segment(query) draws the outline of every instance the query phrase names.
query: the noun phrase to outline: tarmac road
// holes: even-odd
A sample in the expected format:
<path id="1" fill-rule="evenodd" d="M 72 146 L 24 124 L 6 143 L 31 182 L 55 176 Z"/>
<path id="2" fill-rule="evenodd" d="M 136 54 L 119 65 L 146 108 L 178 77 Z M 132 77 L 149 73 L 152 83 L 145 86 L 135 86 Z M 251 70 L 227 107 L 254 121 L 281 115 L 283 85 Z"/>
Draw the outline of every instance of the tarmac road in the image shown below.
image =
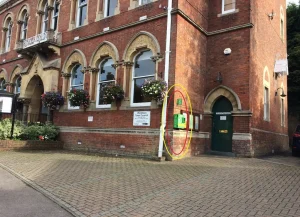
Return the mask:
<path id="1" fill-rule="evenodd" d="M 69 217 L 73 216 L 55 203 L 40 193 L 31 188 L 26 185 L 21 181 L 6 171 L 0 168 L 0 216 L 3 217 Z"/>

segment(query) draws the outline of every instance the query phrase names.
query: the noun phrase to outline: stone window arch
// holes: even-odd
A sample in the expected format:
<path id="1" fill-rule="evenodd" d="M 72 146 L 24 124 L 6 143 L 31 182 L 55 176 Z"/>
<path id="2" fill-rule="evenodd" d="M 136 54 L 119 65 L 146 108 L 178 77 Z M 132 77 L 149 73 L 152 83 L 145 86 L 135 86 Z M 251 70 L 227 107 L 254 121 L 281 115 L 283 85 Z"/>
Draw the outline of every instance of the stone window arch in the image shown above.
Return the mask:
<path id="1" fill-rule="evenodd" d="M 29 14 L 29 8 L 28 4 L 26 4 L 22 6 L 18 14 L 17 21 L 17 25 L 18 23 L 16 42 L 18 42 L 26 39 L 27 37 L 28 26 Z"/>
<path id="2" fill-rule="evenodd" d="M 23 70 L 22 66 L 18 64 L 17 65 L 12 72 L 10 78 L 10 83 L 13 88 L 14 89 L 12 89 L 15 94 L 20 94 L 21 90 L 21 73 Z"/>
<path id="3" fill-rule="evenodd" d="M 84 70 L 87 66 L 87 62 L 85 56 L 81 50 L 75 49 L 67 58 L 63 66 L 62 70 L 63 84 L 63 88 L 62 93 L 65 98 L 67 97 L 67 91 L 69 91 L 71 87 L 72 71 L 76 65 L 77 66 L 80 65 L 82 70 L 81 73 L 83 73 L 83 83 L 84 85 L 85 77 Z"/>
<path id="4" fill-rule="evenodd" d="M 119 60 L 119 56 L 117 48 L 111 43 L 107 41 L 103 41 L 93 53 L 90 61 L 90 65 L 92 74 L 90 77 L 90 91 L 91 101 L 95 101 L 96 103 L 96 108 L 108 108 L 111 106 L 109 105 L 104 105 L 100 98 L 99 98 L 101 94 L 101 88 L 102 84 L 106 83 L 110 83 L 112 82 L 117 83 L 118 77 L 118 67 L 120 64 Z M 113 75 L 114 75 L 114 79 L 111 78 L 107 79 L 103 79 L 104 73 L 105 75 L 109 72 L 106 70 L 110 70 Z M 102 72 L 99 70 L 104 70 L 102 76 L 98 73 Z"/>
<path id="5" fill-rule="evenodd" d="M 10 50 L 11 44 L 12 35 L 13 21 L 13 15 L 14 14 L 10 13 L 8 14 L 7 14 L 2 25 L 2 40 L 1 47 L 2 53 L 7 52 Z"/>
<path id="6" fill-rule="evenodd" d="M 267 66 L 265 66 L 263 76 L 263 100 L 264 116 L 263 116 L 265 121 L 270 121 L 270 75 L 269 70 Z"/>
<path id="7" fill-rule="evenodd" d="M 123 57 L 124 63 L 123 61 L 124 71 L 124 80 L 123 87 L 125 91 L 125 95 L 127 98 L 131 96 L 135 96 L 131 92 L 133 91 L 132 84 L 133 86 L 134 76 L 134 60 L 135 62 L 137 56 L 144 53 L 145 52 L 149 52 L 146 54 L 152 53 L 150 57 L 150 58 L 154 63 L 155 67 L 154 74 L 154 79 L 157 79 L 158 75 L 157 76 L 158 66 L 158 62 L 161 61 L 162 57 L 160 49 L 160 46 L 155 36 L 150 33 L 146 32 L 143 31 L 135 35 L 130 41 L 126 47 Z"/>
<path id="8" fill-rule="evenodd" d="M 233 111 L 242 111 L 241 102 L 238 96 L 232 89 L 222 85 L 220 85 L 209 92 L 204 101 L 204 113 L 209 114 L 213 113 L 212 112 L 212 109 L 215 103 L 221 95 L 225 97 L 231 102 L 233 109 Z"/>

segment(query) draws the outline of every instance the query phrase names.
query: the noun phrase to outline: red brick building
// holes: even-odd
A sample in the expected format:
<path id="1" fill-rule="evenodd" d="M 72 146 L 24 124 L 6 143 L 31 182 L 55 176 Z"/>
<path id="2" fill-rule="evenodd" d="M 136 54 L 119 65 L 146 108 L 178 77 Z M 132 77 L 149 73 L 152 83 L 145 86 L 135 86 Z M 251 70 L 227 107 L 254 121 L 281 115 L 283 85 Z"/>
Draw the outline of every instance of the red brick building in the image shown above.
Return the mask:
<path id="1" fill-rule="evenodd" d="M 53 123 L 61 127 L 61 137 L 66 149 L 71 149 L 119 154 L 145 155 L 153 157 L 158 156 L 162 109 L 155 101 L 150 102 L 141 97 L 140 88 L 145 79 L 165 79 L 167 74 L 169 87 L 175 84 L 180 84 L 185 88 L 191 100 L 193 117 L 187 119 L 193 120 L 193 137 L 187 155 L 197 155 L 210 151 L 231 152 L 240 156 L 256 156 L 288 150 L 287 121 L 287 101 L 283 93 L 287 93 L 286 46 L 286 5 L 285 0 L 246 1 L 240 0 L 174 0 L 171 8 L 166 0 L 40 0 L 6 0 L 0 5 L 0 20 L 2 25 L 0 67 L 1 88 L 19 94 L 20 109 L 23 114 L 23 119 L 28 119 L 28 114 L 37 114 L 36 120 L 47 111 L 41 106 L 40 95 L 47 91 L 60 91 L 65 98 L 71 88 L 88 90 L 91 98 L 89 108 L 85 110 L 78 107 L 71 107 L 66 99 L 65 105 L 53 113 Z M 180 153 L 186 138 L 186 131 L 173 128 L 173 115 L 192 110 L 180 104 L 178 99 L 187 99 L 187 94 L 176 92 L 174 98 L 170 92 L 167 114 L 167 139 L 176 153 Z M 101 96 L 101 87 L 109 82 L 121 85 L 125 92 L 125 98 L 120 105 L 105 104 Z M 145 126 L 138 126 L 134 121 L 134 112 L 141 112 L 149 118 Z M 171 12 L 170 38 L 170 53 L 166 47 L 166 41 L 168 8 Z M 169 53 L 169 69 L 165 72 L 166 57 Z M 175 90 L 183 90 L 177 85 Z"/>

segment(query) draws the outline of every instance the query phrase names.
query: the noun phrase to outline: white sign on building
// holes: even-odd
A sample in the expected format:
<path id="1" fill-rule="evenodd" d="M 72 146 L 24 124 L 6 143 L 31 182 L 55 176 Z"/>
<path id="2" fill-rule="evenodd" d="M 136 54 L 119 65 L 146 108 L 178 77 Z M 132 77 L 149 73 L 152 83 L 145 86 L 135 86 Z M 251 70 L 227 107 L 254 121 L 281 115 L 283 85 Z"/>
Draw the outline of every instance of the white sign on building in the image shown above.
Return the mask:
<path id="1" fill-rule="evenodd" d="M 148 111 L 135 111 L 133 117 L 133 126 L 150 126 L 150 113 L 152 112 Z"/>

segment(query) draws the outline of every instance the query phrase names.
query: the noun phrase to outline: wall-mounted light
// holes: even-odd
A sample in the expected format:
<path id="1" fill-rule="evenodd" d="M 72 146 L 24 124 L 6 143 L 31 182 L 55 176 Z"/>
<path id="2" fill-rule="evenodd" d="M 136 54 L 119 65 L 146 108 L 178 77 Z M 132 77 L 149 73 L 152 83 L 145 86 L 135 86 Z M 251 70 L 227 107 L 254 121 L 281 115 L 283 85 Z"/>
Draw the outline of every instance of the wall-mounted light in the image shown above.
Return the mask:
<path id="1" fill-rule="evenodd" d="M 281 89 L 282 91 L 280 96 L 282 97 L 286 97 L 286 93 L 285 95 L 284 90 L 283 88 L 278 88 L 275 93 L 275 96 L 279 95 L 278 94 L 278 90 Z"/>
<path id="2" fill-rule="evenodd" d="M 273 12 L 275 11 L 271 10 L 273 11 L 269 14 L 268 15 L 269 19 L 272 20 L 273 20 L 274 16 L 277 14 Z"/>

